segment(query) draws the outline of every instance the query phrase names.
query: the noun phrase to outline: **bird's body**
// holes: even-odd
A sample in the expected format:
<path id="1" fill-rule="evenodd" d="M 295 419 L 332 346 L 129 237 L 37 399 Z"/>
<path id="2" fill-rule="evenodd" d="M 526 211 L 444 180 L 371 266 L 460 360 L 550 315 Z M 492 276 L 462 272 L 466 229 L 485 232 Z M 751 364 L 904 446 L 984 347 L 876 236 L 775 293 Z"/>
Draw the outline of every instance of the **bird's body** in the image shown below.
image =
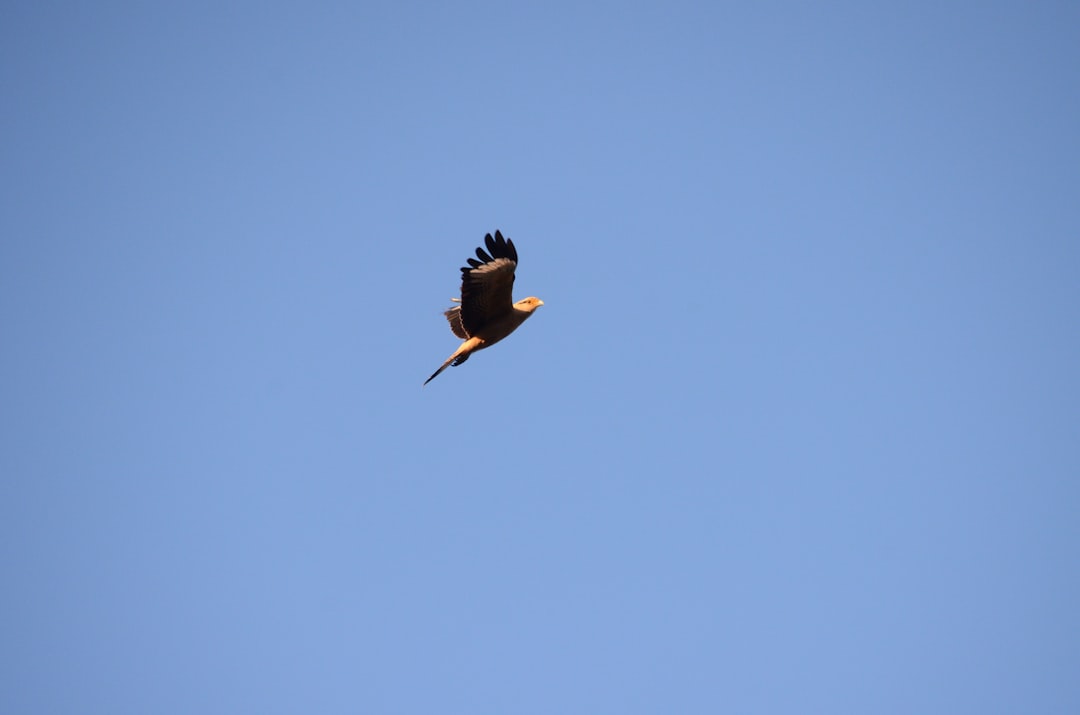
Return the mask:
<path id="1" fill-rule="evenodd" d="M 533 296 L 514 303 L 512 299 L 512 290 L 518 258 L 513 242 L 505 238 L 497 230 L 495 235 L 487 234 L 485 238 L 486 253 L 483 248 L 476 248 L 477 259 L 469 258 L 467 267 L 461 268 L 462 278 L 460 305 L 452 307 L 444 313 L 454 334 L 465 342 L 425 381 L 425 385 L 437 376 L 447 367 L 461 365 L 475 352 L 499 342 L 519 327 L 544 302 Z"/>

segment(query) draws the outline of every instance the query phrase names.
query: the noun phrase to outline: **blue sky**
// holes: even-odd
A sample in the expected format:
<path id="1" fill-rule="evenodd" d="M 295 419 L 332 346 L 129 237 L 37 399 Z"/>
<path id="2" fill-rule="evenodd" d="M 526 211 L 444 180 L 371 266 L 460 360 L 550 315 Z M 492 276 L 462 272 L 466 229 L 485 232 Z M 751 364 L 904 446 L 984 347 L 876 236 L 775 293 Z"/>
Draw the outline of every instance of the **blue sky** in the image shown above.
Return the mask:
<path id="1" fill-rule="evenodd" d="M 1080 11 L 1071 3 L 360 3 L 103 3 L 9 3 L 0 13 L 0 377 L 0 711 L 7 713 L 1074 713 L 1080 709 L 1080 130 Z M 521 256 L 516 291 L 546 303 L 512 338 L 420 387 L 457 344 L 440 314 L 458 290 L 458 266 L 496 227 L 515 240 Z"/>

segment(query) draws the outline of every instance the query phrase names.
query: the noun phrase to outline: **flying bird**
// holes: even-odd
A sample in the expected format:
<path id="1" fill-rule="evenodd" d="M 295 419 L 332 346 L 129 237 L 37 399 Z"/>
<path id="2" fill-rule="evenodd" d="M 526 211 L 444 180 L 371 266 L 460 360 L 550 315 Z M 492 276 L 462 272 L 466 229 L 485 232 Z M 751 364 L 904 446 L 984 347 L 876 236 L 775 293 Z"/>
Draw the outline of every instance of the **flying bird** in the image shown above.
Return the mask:
<path id="1" fill-rule="evenodd" d="M 487 251 L 482 246 L 476 249 L 477 259 L 467 258 L 468 266 L 462 268 L 461 298 L 452 300 L 460 304 L 444 312 L 453 334 L 464 341 L 452 355 L 425 381 L 424 386 L 449 366 L 460 366 L 475 352 L 493 345 L 510 334 L 532 315 L 536 308 L 543 305 L 543 301 L 532 296 L 514 303 L 512 292 L 518 258 L 514 243 L 496 230 L 494 237 L 488 233 L 484 239 Z"/>

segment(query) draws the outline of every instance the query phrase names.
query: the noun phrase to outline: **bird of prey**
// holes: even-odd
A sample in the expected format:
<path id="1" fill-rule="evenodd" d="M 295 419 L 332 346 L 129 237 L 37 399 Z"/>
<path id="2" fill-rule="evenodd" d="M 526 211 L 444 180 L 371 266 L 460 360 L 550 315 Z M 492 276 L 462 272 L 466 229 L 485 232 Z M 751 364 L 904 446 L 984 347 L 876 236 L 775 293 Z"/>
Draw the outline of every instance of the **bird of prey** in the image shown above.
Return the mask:
<path id="1" fill-rule="evenodd" d="M 531 316 L 535 309 L 544 304 L 542 300 L 532 296 L 516 302 L 512 298 L 512 290 L 518 258 L 514 243 L 496 230 L 494 237 L 488 233 L 484 239 L 487 251 L 480 247 L 476 249 L 477 259 L 467 258 L 468 266 L 462 268 L 461 298 L 452 300 L 460 304 L 444 312 L 453 334 L 464 341 L 452 355 L 425 381 L 424 386 L 449 366 L 461 365 L 476 351 L 489 347 L 506 337 Z"/>

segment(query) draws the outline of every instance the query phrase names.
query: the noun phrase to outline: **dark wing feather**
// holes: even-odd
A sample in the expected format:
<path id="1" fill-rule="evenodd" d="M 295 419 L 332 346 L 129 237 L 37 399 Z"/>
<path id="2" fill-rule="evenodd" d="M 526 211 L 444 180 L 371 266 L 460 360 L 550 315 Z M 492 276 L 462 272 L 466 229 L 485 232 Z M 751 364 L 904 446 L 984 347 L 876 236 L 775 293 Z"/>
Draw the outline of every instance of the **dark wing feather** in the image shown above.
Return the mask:
<path id="1" fill-rule="evenodd" d="M 496 230 L 494 237 L 490 234 L 485 235 L 485 243 L 491 255 L 496 258 L 501 257 L 505 257 L 517 263 L 518 259 L 517 253 L 512 241 L 504 238 L 500 231 Z"/>
<path id="2" fill-rule="evenodd" d="M 493 238 L 491 234 L 485 235 L 485 244 L 491 255 L 478 248 L 475 254 L 484 261 L 476 266 L 473 259 L 468 259 L 469 267 L 462 267 L 462 279 L 460 316 L 460 325 L 466 334 L 472 336 L 483 330 L 484 326 L 505 316 L 513 310 L 512 292 L 518 255 L 511 241 L 506 241 L 498 230 Z M 451 329 L 455 327 L 451 318 Z"/>

